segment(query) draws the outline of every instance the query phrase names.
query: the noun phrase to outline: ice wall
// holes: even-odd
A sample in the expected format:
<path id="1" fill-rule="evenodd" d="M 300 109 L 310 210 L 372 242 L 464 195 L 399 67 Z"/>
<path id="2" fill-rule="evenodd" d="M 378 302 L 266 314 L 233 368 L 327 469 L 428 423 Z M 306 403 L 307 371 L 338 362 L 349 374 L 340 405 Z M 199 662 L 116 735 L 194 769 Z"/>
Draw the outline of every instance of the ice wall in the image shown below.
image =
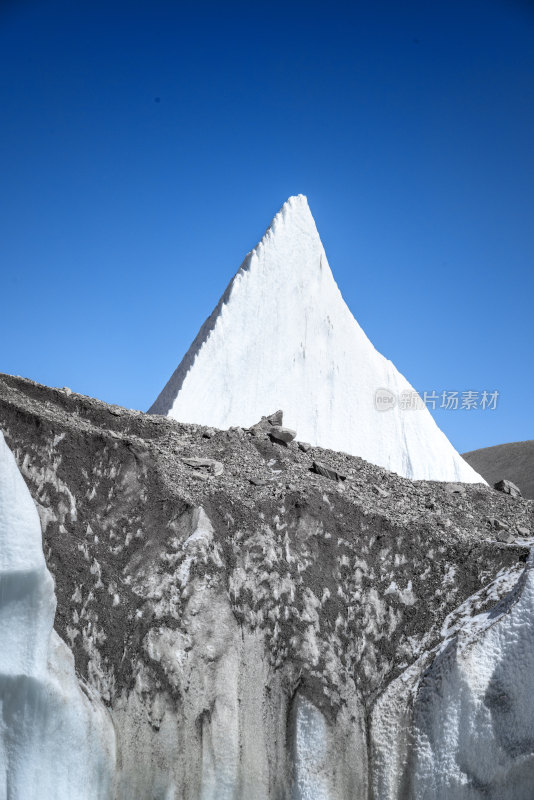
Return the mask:
<path id="1" fill-rule="evenodd" d="M 456 635 L 446 641 L 430 665 L 425 657 L 390 685 L 375 707 L 372 720 L 374 773 L 374 798 L 383 800 L 532 800 L 534 789 L 534 553 L 531 553 L 527 566 L 514 588 L 490 611 L 464 620 Z"/>
<path id="2" fill-rule="evenodd" d="M 204 435 L 165 419 L 127 412 L 75 398 L 52 418 L 54 390 L 46 390 L 46 401 L 39 405 L 3 403 L 3 426 L 44 521 L 47 561 L 55 577 L 59 609 L 55 624 L 71 644 L 70 651 L 52 628 L 55 608 L 54 587 L 44 561 L 37 513 L 10 451 L 0 438 L 0 800 L 417 800 L 525 800 L 533 783 L 534 704 L 532 700 L 534 597 L 532 561 L 525 563 L 532 541 L 523 531 L 534 528 L 533 504 L 482 488 L 413 483 L 354 459 L 342 458 L 351 478 L 341 485 L 310 473 L 308 454 L 236 431 Z M 226 472 L 197 479 L 184 461 L 197 451 L 223 459 Z M 266 475 L 273 452 L 292 480 L 275 473 L 269 482 L 253 488 L 246 475 Z M 502 518 L 518 538 L 506 544 L 496 539 L 485 515 Z"/>
<path id="3" fill-rule="evenodd" d="M 42 549 L 40 524 L 35 505 L 0 431 L 0 796 L 6 800 L 107 800 L 111 797 L 115 757 L 114 735 L 111 720 L 99 699 L 90 689 L 82 693 L 75 675 L 72 654 L 52 629 L 56 607 L 53 580 L 45 564 Z"/>

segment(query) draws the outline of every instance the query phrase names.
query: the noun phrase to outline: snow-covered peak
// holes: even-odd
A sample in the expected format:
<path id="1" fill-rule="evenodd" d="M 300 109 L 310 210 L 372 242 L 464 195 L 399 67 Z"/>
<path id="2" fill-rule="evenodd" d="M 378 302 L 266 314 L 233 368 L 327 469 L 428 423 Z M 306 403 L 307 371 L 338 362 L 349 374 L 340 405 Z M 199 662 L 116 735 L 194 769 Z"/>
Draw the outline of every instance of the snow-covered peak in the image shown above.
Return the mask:
<path id="1" fill-rule="evenodd" d="M 280 210 L 273 219 L 267 231 L 266 236 L 273 235 L 283 226 L 299 225 L 312 231 L 318 236 L 318 234 L 314 220 L 309 207 L 307 197 L 302 194 L 289 197 Z"/>
<path id="2" fill-rule="evenodd" d="M 305 195 L 291 196 L 274 218 L 261 242 L 251 251 L 230 283 L 210 317 L 205 322 L 183 360 L 151 408 L 152 413 L 166 414 L 182 421 L 225 427 L 234 425 L 249 426 L 265 414 L 282 407 L 288 427 L 296 428 L 299 439 L 324 447 L 347 452 L 411 478 L 483 482 L 481 478 L 455 451 L 426 409 L 405 412 L 397 406 L 383 413 L 375 407 L 375 391 L 384 389 L 397 397 L 414 389 L 385 357 L 377 352 L 352 315 L 337 287 Z"/>
<path id="3" fill-rule="evenodd" d="M 275 216 L 258 245 L 248 254 L 229 287 L 231 287 L 240 273 L 249 269 L 255 258 L 265 261 L 266 269 L 273 273 L 280 272 L 282 278 L 284 271 L 292 270 L 292 277 L 299 273 L 307 273 L 311 270 L 325 268 L 330 271 L 325 257 L 323 264 L 321 257 L 324 253 L 319 234 L 305 195 L 299 194 L 289 198 Z M 288 280 L 291 276 L 285 275 Z"/>

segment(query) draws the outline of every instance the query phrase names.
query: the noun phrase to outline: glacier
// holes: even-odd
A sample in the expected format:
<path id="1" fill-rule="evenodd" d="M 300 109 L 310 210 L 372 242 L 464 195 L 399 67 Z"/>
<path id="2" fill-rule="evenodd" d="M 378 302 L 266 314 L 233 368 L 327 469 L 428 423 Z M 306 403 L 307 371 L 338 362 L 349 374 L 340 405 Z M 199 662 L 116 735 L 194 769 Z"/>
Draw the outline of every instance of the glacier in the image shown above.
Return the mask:
<path id="1" fill-rule="evenodd" d="M 305 454 L 294 441 L 285 446 L 241 429 L 216 430 L 132 411 L 14 377 L 0 378 L 0 522 L 0 799 L 8 800 L 414 800 L 528 800 L 534 785 L 534 555 L 534 503 L 493 491 L 485 485 L 411 481 L 353 456 L 315 448 Z M 315 459 L 345 477 L 342 482 L 331 480 L 310 470 Z M 215 474 L 190 466 L 194 459 L 216 459 L 225 469 Z"/>
<path id="2" fill-rule="evenodd" d="M 405 392 L 414 397 L 414 389 L 392 364 L 373 347 L 343 299 L 331 271 L 305 195 L 292 196 L 274 218 L 262 241 L 247 256 L 214 310 L 204 324 L 185 356 L 149 411 L 182 421 L 224 428 L 253 425 L 268 409 L 283 408 L 288 427 L 298 430 L 299 439 L 315 445 L 359 456 L 370 462 L 410 478 L 484 483 L 484 479 L 456 452 L 421 400 L 416 410 L 401 410 L 399 399 Z M 377 390 L 397 399 L 397 406 L 386 411 L 377 411 L 374 398 Z"/>
<path id="3" fill-rule="evenodd" d="M 6 800 L 23 800 L 63 798 L 71 800 L 107 800 L 112 797 L 115 760 L 115 739 L 112 720 L 96 692 L 88 685 L 81 685 L 76 677 L 73 654 L 53 629 L 56 604 L 53 579 L 46 566 L 42 548 L 40 523 L 36 508 L 13 457 L 0 431 L 0 796 Z"/>
<path id="4" fill-rule="evenodd" d="M 374 797 L 381 800 L 427 800 L 531 800 L 534 794 L 534 703 L 531 683 L 534 672 L 534 551 L 531 551 L 526 567 L 519 575 L 512 572 L 509 590 L 495 607 L 481 614 L 470 616 L 468 607 L 477 598 L 472 598 L 462 607 L 466 614 L 452 636 L 446 636 L 436 652 L 421 657 L 422 662 L 391 683 L 374 708 L 371 726 L 377 768 L 374 774 Z"/>

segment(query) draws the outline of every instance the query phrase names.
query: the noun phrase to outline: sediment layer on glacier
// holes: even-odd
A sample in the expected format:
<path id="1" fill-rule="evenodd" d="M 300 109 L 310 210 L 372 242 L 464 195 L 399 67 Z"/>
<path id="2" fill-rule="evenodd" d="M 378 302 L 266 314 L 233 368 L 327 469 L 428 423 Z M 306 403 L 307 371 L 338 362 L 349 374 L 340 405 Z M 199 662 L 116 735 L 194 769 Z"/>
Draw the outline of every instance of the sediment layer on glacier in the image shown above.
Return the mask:
<path id="1" fill-rule="evenodd" d="M 532 672 L 534 596 L 529 556 L 534 528 L 534 504 L 476 485 L 410 481 L 346 454 L 273 442 L 267 432 L 218 431 L 134 412 L 4 375 L 0 380 L 0 424 L 40 515 L 47 566 L 54 577 L 57 602 L 54 633 L 50 634 L 54 600 L 41 552 L 37 517 L 9 454 L 9 474 L 19 488 L 0 491 L 0 537 L 27 554 L 47 602 L 37 606 L 26 582 L 20 584 L 19 601 L 32 612 L 18 614 L 17 651 L 32 655 L 15 668 L 22 674 L 34 662 L 40 667 L 35 689 L 61 691 L 61 706 L 26 705 L 0 687 L 4 714 L 0 734 L 0 756 L 8 800 L 147 800 L 281 800 L 526 800 L 534 775 Z M 63 671 L 52 671 L 47 636 L 62 647 Z M 0 592 L 0 619 L 10 620 L 14 597 Z M 311 470 L 317 461 L 339 476 L 335 481 Z M 10 560 L 0 577 L 8 581 L 20 568 Z M 33 739 L 18 736 L 36 723 L 39 750 Z M 15 763 L 24 765 L 25 778 L 12 777 Z M 4 713 L 11 696 L 16 714 Z M 15 761 L 10 743 L 18 738 Z M 212 460 L 224 468 L 210 471 Z"/>

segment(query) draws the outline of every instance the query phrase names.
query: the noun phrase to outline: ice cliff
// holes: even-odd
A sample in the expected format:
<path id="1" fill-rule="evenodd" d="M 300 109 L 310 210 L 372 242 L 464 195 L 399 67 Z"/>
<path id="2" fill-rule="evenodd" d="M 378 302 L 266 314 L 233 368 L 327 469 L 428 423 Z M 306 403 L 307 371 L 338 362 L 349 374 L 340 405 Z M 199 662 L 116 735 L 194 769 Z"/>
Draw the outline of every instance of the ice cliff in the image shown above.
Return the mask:
<path id="1" fill-rule="evenodd" d="M 252 425 L 267 410 L 283 407 L 289 427 L 298 429 L 300 438 L 315 445 L 351 453 L 409 478 L 473 482 L 484 480 L 462 459 L 438 427 L 421 400 L 418 410 L 403 410 L 400 405 L 415 394 L 414 389 L 389 360 L 377 352 L 347 307 L 334 279 L 306 198 L 301 195 L 289 199 L 274 219 L 263 239 L 245 260 L 150 411 L 180 420 L 223 428 Z M 378 389 L 380 397 L 394 397 L 396 405 L 384 411 L 377 410 L 374 399 Z"/>
<path id="2" fill-rule="evenodd" d="M 501 494 L 484 486 L 407 480 L 355 457 L 316 448 L 303 452 L 295 441 L 284 447 L 264 432 L 220 431 L 130 411 L 5 375 L 0 381 L 0 426 L 14 455 L 0 442 L 0 797 L 15 800 L 389 800 L 527 800 L 534 785 L 533 623 L 534 597 L 530 531 L 534 531 L 533 503 Z M 318 461 L 339 478 L 331 481 L 311 469 Z"/>
<path id="3" fill-rule="evenodd" d="M 53 629 L 56 607 L 53 580 L 46 566 L 42 548 L 40 521 L 33 501 L 13 457 L 0 432 L 0 794 L 6 799 L 59 798 L 74 800 L 110 798 L 115 767 L 115 739 L 111 719 L 98 693 L 84 682 L 77 680 L 72 653 Z"/>

